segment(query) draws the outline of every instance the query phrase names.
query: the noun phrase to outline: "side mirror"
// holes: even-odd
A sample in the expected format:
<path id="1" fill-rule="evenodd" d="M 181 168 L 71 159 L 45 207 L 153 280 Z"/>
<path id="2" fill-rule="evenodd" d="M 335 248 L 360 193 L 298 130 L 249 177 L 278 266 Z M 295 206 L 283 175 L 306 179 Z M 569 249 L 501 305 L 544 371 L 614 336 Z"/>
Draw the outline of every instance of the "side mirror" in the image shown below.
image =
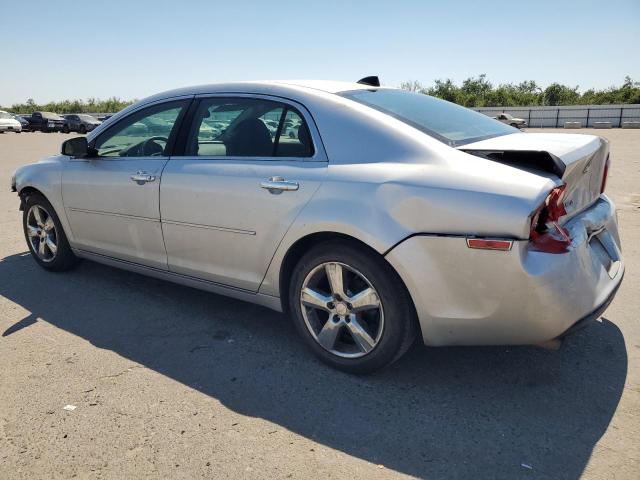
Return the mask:
<path id="1" fill-rule="evenodd" d="M 73 157 L 82 158 L 88 156 L 88 143 L 86 137 L 75 137 L 77 138 L 72 138 L 63 142 L 61 152 L 64 155 Z"/>

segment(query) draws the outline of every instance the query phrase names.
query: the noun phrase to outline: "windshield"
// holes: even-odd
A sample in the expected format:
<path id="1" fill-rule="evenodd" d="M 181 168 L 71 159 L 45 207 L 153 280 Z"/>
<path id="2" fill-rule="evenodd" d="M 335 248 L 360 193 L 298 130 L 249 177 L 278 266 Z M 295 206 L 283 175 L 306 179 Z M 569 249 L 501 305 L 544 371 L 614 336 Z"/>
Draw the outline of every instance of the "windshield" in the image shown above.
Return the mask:
<path id="1" fill-rule="evenodd" d="M 77 116 L 82 120 L 92 122 L 97 122 L 98 120 L 94 117 L 90 115 L 84 114 L 80 115 Z"/>
<path id="2" fill-rule="evenodd" d="M 393 89 L 378 89 L 374 90 L 360 90 L 344 92 L 340 95 L 380 111 L 396 118 L 451 146 L 457 146 L 488 138 L 514 133 L 518 130 L 511 127 L 482 114 L 455 104 L 423 94 Z"/>
<path id="3" fill-rule="evenodd" d="M 0 118 L 3 119 L 8 119 L 13 118 L 9 113 L 5 112 L 0 112 Z"/>
<path id="4" fill-rule="evenodd" d="M 56 120 L 63 120 L 63 118 L 58 115 L 58 114 L 50 112 L 42 112 L 42 117 L 47 119 Z"/>

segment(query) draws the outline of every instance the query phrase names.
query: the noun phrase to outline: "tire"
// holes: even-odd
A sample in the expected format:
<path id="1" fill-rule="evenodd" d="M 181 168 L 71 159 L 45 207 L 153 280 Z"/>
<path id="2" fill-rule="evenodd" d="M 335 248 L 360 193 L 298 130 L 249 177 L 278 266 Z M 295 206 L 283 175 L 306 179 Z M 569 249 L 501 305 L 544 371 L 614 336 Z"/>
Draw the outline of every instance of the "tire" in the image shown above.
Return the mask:
<path id="1" fill-rule="evenodd" d="M 23 216 L 23 228 L 26 242 L 32 256 L 38 264 L 46 270 L 58 272 L 69 270 L 77 265 L 78 259 L 72 252 L 60 221 L 53 207 L 44 196 L 38 193 L 30 194 L 25 198 Z M 54 253 L 51 245 L 57 247 Z M 40 251 L 40 246 L 44 241 L 44 245 Z M 36 236 L 35 229 L 38 232 Z"/>
<path id="2" fill-rule="evenodd" d="M 62 129 L 62 133 L 68 134 L 69 132 L 70 134 L 70 130 L 69 127 L 67 125 L 64 125 Z"/>
<path id="3" fill-rule="evenodd" d="M 79 133 L 82 134 L 86 134 L 86 129 L 85 125 L 80 125 L 79 129 Z"/>
<path id="4" fill-rule="evenodd" d="M 289 288 L 289 310 L 298 331 L 308 346 L 320 360 L 337 369 L 350 373 L 363 374 L 372 372 L 389 365 L 401 357 L 414 342 L 417 330 L 417 318 L 412 301 L 398 274 L 380 257 L 351 242 L 335 240 L 321 243 L 313 247 L 300 259 L 293 272 Z M 344 298 L 332 296 L 332 289 L 328 273 L 335 275 L 339 268 L 342 272 L 343 284 Z M 368 302 L 362 302 L 364 290 L 375 293 L 367 296 Z M 357 310 L 364 307 L 363 303 L 371 304 L 365 311 Z M 302 298 L 303 288 L 305 293 L 305 306 Z M 317 300 L 330 300 L 325 304 Z M 363 329 L 367 335 L 359 334 Z M 309 296 L 310 290 L 314 296 Z"/>

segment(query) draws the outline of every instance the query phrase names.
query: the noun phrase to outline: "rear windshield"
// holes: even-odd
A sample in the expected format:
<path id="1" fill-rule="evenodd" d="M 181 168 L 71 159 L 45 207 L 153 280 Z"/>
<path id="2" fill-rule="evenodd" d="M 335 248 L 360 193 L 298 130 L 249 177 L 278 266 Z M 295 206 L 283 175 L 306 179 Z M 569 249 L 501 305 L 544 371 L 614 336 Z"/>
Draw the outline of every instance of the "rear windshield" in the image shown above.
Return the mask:
<path id="1" fill-rule="evenodd" d="M 482 114 L 455 104 L 423 94 L 394 89 L 376 89 L 374 90 L 360 90 L 344 92 L 340 95 L 375 109 L 398 119 L 451 146 L 458 146 L 480 140 L 517 132 L 518 130 Z"/>

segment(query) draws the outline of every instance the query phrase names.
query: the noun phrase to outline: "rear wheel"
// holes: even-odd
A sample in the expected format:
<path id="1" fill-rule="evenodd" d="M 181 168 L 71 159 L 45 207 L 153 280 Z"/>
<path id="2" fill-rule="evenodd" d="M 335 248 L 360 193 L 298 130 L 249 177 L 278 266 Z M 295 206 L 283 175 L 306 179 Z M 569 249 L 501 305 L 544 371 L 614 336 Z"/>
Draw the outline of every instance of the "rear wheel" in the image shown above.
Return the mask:
<path id="1" fill-rule="evenodd" d="M 62 133 L 68 134 L 69 132 L 70 134 L 70 130 L 69 127 L 67 125 L 64 125 L 62 129 Z"/>
<path id="2" fill-rule="evenodd" d="M 28 247 L 33 257 L 39 265 L 48 270 L 55 271 L 62 271 L 71 269 L 77 264 L 78 260 L 71 249 L 59 219 L 54 209 L 44 196 L 36 193 L 28 195 L 25 201 L 25 206 L 23 214 L 23 228 Z"/>
<path id="3" fill-rule="evenodd" d="M 396 361 L 413 343 L 416 330 L 415 313 L 412 302 L 397 273 L 382 259 L 348 242 L 333 241 L 317 245 L 301 258 L 293 273 L 289 295 L 290 309 L 299 332 L 316 355 L 326 363 L 341 370 L 353 373 L 369 373 Z"/>
<path id="4" fill-rule="evenodd" d="M 79 133 L 81 134 L 85 134 L 86 133 L 86 129 L 85 125 L 80 125 L 79 129 Z"/>

